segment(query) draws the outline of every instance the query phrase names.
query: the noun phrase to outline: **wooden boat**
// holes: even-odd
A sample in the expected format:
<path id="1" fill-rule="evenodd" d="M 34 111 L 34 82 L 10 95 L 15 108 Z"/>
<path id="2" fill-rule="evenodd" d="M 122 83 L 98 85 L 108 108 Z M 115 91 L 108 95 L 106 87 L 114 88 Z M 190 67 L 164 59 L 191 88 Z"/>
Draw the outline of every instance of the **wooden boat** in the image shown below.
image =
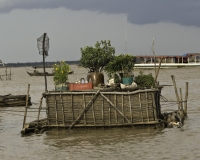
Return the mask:
<path id="1" fill-rule="evenodd" d="M 31 76 L 44 76 L 44 72 L 32 72 L 32 73 L 27 71 L 27 73 Z M 54 73 L 52 73 L 46 72 L 46 76 L 54 76 Z M 74 74 L 74 71 L 70 71 L 69 74 Z"/>
<path id="2" fill-rule="evenodd" d="M 32 73 L 27 71 L 27 73 L 31 76 L 44 76 L 44 72 L 32 72 Z M 46 72 L 46 76 L 53 76 L 54 74 L 55 73 L 50 73 Z"/>
<path id="3" fill-rule="evenodd" d="M 0 107 L 5 107 L 20 106 L 26 106 L 26 95 L 14 95 L 8 94 L 10 95 L 1 95 L 0 98 Z M 31 97 L 29 95 L 28 100 L 28 106 L 32 105 L 31 101 Z"/>
<path id="4" fill-rule="evenodd" d="M 200 53 L 189 53 L 179 56 L 165 56 L 167 55 L 159 56 L 136 56 L 134 68 L 146 68 L 146 69 L 158 67 L 161 60 L 162 58 L 161 67 L 159 68 L 174 68 L 189 67 L 193 67 L 200 66 Z M 155 61 L 156 63 L 153 62 Z"/>

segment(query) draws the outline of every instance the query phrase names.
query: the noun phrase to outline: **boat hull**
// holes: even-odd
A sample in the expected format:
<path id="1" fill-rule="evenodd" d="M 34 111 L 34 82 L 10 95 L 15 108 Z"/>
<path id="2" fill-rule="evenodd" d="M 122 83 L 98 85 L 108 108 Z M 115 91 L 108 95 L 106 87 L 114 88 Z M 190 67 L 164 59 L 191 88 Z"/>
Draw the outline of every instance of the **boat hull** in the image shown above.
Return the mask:
<path id="1" fill-rule="evenodd" d="M 34 72 L 32 73 L 27 71 L 27 73 L 31 76 L 44 76 L 44 72 Z M 46 76 L 54 76 L 54 73 L 50 73 L 46 72 Z M 74 74 L 74 71 L 70 71 L 69 74 Z"/>

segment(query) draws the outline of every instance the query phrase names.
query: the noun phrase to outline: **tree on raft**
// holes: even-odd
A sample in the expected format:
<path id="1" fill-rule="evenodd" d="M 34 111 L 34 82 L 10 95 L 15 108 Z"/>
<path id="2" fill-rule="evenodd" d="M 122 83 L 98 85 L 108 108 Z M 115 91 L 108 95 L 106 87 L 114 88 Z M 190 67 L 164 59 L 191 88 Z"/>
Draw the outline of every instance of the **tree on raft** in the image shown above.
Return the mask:
<path id="1" fill-rule="evenodd" d="M 103 40 L 105 41 L 101 40 L 101 42 L 96 41 L 95 47 L 90 46 L 86 46 L 86 47 L 80 49 L 81 51 L 81 57 L 80 61 L 81 65 L 85 68 L 87 68 L 91 71 L 96 72 L 102 72 L 107 63 L 108 63 L 114 58 L 115 52 L 115 48 L 111 46 L 111 42 L 108 40 L 109 41 Z"/>

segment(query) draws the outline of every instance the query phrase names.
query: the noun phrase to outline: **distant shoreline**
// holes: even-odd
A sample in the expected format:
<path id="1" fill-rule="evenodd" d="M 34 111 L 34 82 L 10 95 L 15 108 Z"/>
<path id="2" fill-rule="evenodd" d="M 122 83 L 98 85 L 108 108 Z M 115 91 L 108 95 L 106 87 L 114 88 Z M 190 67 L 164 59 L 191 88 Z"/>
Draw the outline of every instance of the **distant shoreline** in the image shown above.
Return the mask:
<path id="1" fill-rule="evenodd" d="M 26 62 L 22 63 L 16 62 L 18 63 L 5 63 L 5 67 L 21 67 L 34 66 L 35 67 L 44 65 L 43 64 L 43 62 Z M 65 61 L 66 63 L 70 65 L 75 65 L 73 64 L 78 65 L 80 64 L 79 61 Z M 47 66 L 51 66 L 55 64 L 56 63 L 57 64 L 61 62 L 59 61 L 55 61 L 57 62 L 45 62 L 46 67 Z M 1 65 L 0 67 L 2 67 Z"/>

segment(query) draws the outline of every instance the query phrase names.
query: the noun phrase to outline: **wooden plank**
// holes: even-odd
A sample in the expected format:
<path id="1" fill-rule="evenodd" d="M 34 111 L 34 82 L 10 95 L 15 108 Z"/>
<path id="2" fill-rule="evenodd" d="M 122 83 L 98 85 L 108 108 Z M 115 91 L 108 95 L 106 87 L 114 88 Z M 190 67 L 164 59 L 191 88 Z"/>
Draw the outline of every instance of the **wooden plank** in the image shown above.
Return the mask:
<path id="1" fill-rule="evenodd" d="M 129 102 L 130 112 L 131 122 L 133 123 L 132 108 L 132 107 L 130 95 L 127 97 L 129 98 Z"/>
<path id="2" fill-rule="evenodd" d="M 148 123 L 150 121 L 149 112 L 148 97 L 147 92 L 145 92 L 146 100 L 146 108 Z"/>
<path id="3" fill-rule="evenodd" d="M 54 95 L 55 103 L 55 109 L 54 107 L 55 111 L 56 118 L 55 122 L 56 120 L 56 125 L 58 125 L 58 118 L 57 105 L 56 95 Z"/>
<path id="4" fill-rule="evenodd" d="M 104 98 L 102 96 L 102 120 L 104 123 Z"/>
<path id="5" fill-rule="evenodd" d="M 92 114 L 94 125 L 96 125 L 95 115 L 94 110 L 94 100 L 92 100 Z M 84 113 L 85 113 L 85 112 L 84 111 Z"/>
<path id="6" fill-rule="evenodd" d="M 139 98 L 140 110 L 142 122 L 144 122 L 143 112 L 142 108 L 141 99 L 141 93 L 139 93 Z"/>
<path id="7" fill-rule="evenodd" d="M 157 120 L 157 112 L 156 108 L 155 97 L 152 91 L 151 95 L 152 93 L 153 104 L 153 109 L 154 107 L 153 111 L 154 115 L 154 120 Z"/>
<path id="8" fill-rule="evenodd" d="M 114 98 L 114 105 L 117 106 L 117 95 L 115 93 Z M 118 122 L 117 110 L 115 110 L 115 118 L 117 124 Z M 103 97 L 102 96 L 102 98 L 103 98 Z"/>
<path id="9" fill-rule="evenodd" d="M 121 100 L 122 104 L 121 109 L 122 109 L 122 113 L 124 116 L 124 98 L 122 94 L 121 96 Z M 125 119 L 123 117 L 123 123 L 125 123 Z"/>
<path id="10" fill-rule="evenodd" d="M 72 114 L 71 112 L 72 116 L 72 123 L 74 120 L 74 115 L 73 102 L 73 95 L 71 93 L 71 108 Z"/>
<path id="11" fill-rule="evenodd" d="M 85 94 L 83 92 L 83 108 L 85 111 L 86 105 L 85 98 Z M 84 124 L 86 125 L 86 115 L 84 111 Z"/>
<path id="12" fill-rule="evenodd" d="M 60 94 L 60 97 L 62 110 L 63 121 L 63 125 L 65 125 L 65 111 L 62 97 L 62 94 Z"/>

